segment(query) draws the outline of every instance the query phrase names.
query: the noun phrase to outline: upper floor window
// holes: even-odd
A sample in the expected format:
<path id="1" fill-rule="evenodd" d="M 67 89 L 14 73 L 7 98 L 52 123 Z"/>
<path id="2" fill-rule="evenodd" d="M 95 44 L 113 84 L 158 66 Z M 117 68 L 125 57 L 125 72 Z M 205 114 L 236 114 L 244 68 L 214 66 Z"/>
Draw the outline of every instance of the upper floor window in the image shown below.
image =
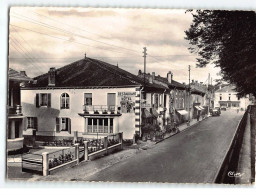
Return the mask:
<path id="1" fill-rule="evenodd" d="M 92 93 L 85 93 L 84 96 L 84 105 L 92 105 Z"/>
<path id="2" fill-rule="evenodd" d="M 37 93 L 36 96 L 36 107 L 44 106 L 51 107 L 51 94 L 49 93 Z"/>
<path id="3" fill-rule="evenodd" d="M 61 103 L 60 101 L 61 107 L 61 109 L 69 109 L 70 103 L 69 95 L 67 93 L 63 93 L 61 96 L 61 101 L 60 99 Z"/>

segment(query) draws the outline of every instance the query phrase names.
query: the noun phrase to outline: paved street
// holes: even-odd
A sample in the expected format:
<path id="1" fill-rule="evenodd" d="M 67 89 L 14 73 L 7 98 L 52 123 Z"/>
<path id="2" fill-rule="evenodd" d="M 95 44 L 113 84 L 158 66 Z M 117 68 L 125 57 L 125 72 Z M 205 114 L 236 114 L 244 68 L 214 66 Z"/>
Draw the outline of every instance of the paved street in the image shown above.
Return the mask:
<path id="1" fill-rule="evenodd" d="M 192 183 L 213 183 L 218 170 L 224 158 L 226 152 L 234 134 L 238 123 L 242 116 L 243 112 L 237 113 L 234 111 L 222 111 L 221 117 L 211 117 L 195 125 L 189 129 L 162 142 L 153 148 L 145 151 L 126 160 L 116 164 L 89 177 L 86 177 L 82 180 L 89 181 L 104 181 L 127 182 L 149 182 Z"/>

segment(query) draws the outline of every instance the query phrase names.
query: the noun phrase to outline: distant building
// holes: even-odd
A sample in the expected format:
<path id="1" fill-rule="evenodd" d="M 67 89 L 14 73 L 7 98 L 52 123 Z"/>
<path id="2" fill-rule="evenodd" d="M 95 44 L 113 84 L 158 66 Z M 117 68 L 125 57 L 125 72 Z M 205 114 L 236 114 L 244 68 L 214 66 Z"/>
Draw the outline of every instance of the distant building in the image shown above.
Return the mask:
<path id="1" fill-rule="evenodd" d="M 235 90 L 235 86 L 233 85 L 229 85 L 222 87 L 221 85 L 218 90 L 215 91 L 215 96 L 214 105 L 216 106 L 220 106 L 220 107 L 224 106 L 228 108 L 232 108 L 236 109 L 239 108 L 246 109 L 249 104 L 250 104 L 249 95 L 245 96 L 247 97 L 242 97 L 240 98 Z"/>
<path id="2" fill-rule="evenodd" d="M 22 109 L 20 95 L 20 87 L 21 83 L 26 82 L 32 81 L 32 79 L 28 77 L 27 76 L 25 72 L 25 71 L 18 72 L 10 68 L 9 67 L 8 76 L 8 102 L 7 109 L 8 114 L 7 133 L 7 151 L 14 151 L 23 148 L 23 131 L 25 128 L 25 122 L 26 118 L 23 114 Z"/>
<path id="3" fill-rule="evenodd" d="M 200 110 L 200 111 L 204 109 L 203 107 L 199 108 L 198 106 L 204 105 L 204 101 L 205 91 L 201 91 L 192 86 L 191 92 L 191 96 L 189 98 L 188 85 L 184 84 L 178 82 L 173 79 L 173 73 L 170 71 L 168 72 L 166 77 L 161 77 L 160 75 L 156 76 L 154 71 L 151 76 L 150 72 L 146 74 L 145 75 L 140 70 L 138 76 L 144 79 L 144 75 L 146 80 L 157 84 L 162 85 L 171 91 L 167 94 L 166 99 L 169 100 L 166 104 L 166 112 L 165 117 L 166 119 L 170 119 L 171 123 L 175 122 L 179 124 L 183 123 L 189 120 L 189 112 L 190 114 L 190 118 L 196 118 L 195 112 L 197 112 L 196 108 Z M 166 123 L 163 124 L 166 125 Z"/>
<path id="4" fill-rule="evenodd" d="M 52 68 L 47 73 L 34 78 L 35 82 L 26 86 L 22 91 L 21 96 L 24 113 L 28 116 L 26 132 L 23 133 L 28 137 L 32 135 L 32 131 L 36 131 L 36 136 L 37 140 L 46 141 L 57 139 L 62 139 L 71 138 L 75 136 L 89 138 L 102 137 L 113 133 L 122 132 L 124 139 L 132 139 L 135 133 L 141 134 L 141 126 L 143 116 L 152 116 L 156 119 L 161 117 L 158 109 L 164 105 L 164 95 L 166 88 L 157 84 L 148 82 L 144 83 L 144 80 L 116 66 L 94 59 L 85 57 L 84 59 L 75 62 L 58 69 Z M 142 96 L 144 93 L 149 94 L 154 94 L 155 99 L 153 101 L 154 107 L 150 101 L 151 110 L 145 114 L 141 108 Z"/>

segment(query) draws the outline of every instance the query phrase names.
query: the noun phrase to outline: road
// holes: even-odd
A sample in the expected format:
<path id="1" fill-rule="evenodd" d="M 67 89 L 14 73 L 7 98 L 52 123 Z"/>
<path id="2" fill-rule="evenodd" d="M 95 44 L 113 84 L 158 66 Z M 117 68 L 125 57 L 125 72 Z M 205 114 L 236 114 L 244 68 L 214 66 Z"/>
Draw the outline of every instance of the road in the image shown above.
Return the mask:
<path id="1" fill-rule="evenodd" d="M 185 131 L 170 138 L 158 144 L 154 148 L 145 151 L 126 160 L 116 164 L 93 175 L 88 177 L 85 176 L 84 181 L 102 181 L 125 182 L 158 182 L 181 183 L 213 183 L 215 177 L 229 147 L 239 121 L 242 117 L 243 112 L 237 113 L 234 111 L 222 111 L 221 117 L 211 117 L 198 123 Z"/>

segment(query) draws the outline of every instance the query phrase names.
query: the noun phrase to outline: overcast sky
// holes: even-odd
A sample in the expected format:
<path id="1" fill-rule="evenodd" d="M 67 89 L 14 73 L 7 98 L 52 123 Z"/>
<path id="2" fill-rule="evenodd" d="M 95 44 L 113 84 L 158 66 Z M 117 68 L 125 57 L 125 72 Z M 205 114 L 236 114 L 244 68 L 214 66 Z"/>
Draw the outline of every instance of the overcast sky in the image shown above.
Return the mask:
<path id="1" fill-rule="evenodd" d="M 188 29 L 192 21 L 192 17 L 190 13 L 185 14 L 185 10 L 157 9 L 124 9 L 102 8 L 51 8 L 13 7 L 10 9 L 9 66 L 19 71 L 25 70 L 28 76 L 33 77 L 47 72 L 51 66 L 58 68 L 80 59 L 84 58 L 84 52 L 89 57 L 102 60 L 115 65 L 118 63 L 119 67 L 131 72 L 137 75 L 139 69 L 143 70 L 143 47 L 147 47 L 147 72 L 152 72 L 165 77 L 168 71 L 172 71 L 174 75 L 174 80 L 188 83 L 188 65 L 192 65 L 191 72 L 191 79 L 205 82 L 208 77 L 208 73 L 211 73 L 213 80 L 217 78 L 216 73 L 220 70 L 210 65 L 205 68 L 195 68 L 196 56 L 188 51 L 189 43 L 184 39 L 185 35 L 184 31 Z"/>

